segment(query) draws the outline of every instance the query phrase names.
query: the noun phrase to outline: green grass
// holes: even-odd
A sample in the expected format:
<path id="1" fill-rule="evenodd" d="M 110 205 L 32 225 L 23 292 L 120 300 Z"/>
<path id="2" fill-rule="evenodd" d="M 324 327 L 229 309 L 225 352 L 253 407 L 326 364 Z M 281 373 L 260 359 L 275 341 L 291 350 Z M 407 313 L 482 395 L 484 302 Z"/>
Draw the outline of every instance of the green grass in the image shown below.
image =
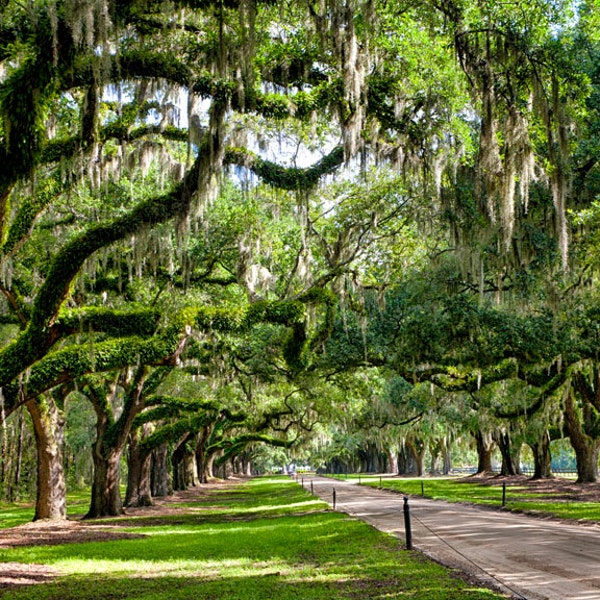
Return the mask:
<path id="1" fill-rule="evenodd" d="M 35 507 L 33 502 L 21 503 L 0 503 L 0 530 L 6 528 L 17 526 L 32 521 L 35 511 Z M 90 498 L 89 490 L 70 493 L 67 500 L 68 516 L 83 515 L 87 510 L 89 506 Z"/>
<path id="2" fill-rule="evenodd" d="M 5 503 L 0 503 L 0 530 L 6 528 L 17 526 L 32 520 L 34 515 L 34 509 L 32 504 L 28 503 L 15 503 L 11 504 Z"/>
<path id="3" fill-rule="evenodd" d="M 423 489 L 425 497 L 437 500 L 443 500 L 451 502 L 464 502 L 495 507 L 502 507 L 502 485 L 490 485 L 468 482 L 463 479 L 452 478 L 396 479 L 382 478 L 383 489 L 390 489 L 408 495 L 420 496 Z M 575 498 L 558 501 L 555 493 L 546 493 L 534 492 L 523 486 L 507 486 L 505 511 L 525 512 L 571 520 L 600 521 L 600 503 L 580 501 Z M 362 485 L 379 487 L 379 476 L 370 478 L 361 478 Z"/>
<path id="4" fill-rule="evenodd" d="M 1 552 L 0 561 L 44 564 L 59 575 L 43 585 L 30 585 L 0 593 L 2 600 L 51 600 L 134 599 L 138 600 L 221 599 L 247 600 L 347 599 L 492 600 L 500 597 L 490 591 L 474 587 L 439 565 L 403 549 L 400 541 L 344 514 L 332 512 L 297 484 L 285 478 L 255 479 L 246 484 L 211 493 L 185 505 L 190 513 L 162 519 L 118 519 L 102 522 L 125 534 L 136 535 L 132 539 L 47 546 L 19 547 Z"/>
<path id="5" fill-rule="evenodd" d="M 500 505 L 502 500 L 502 487 L 469 483 L 455 478 L 415 479 L 400 479 L 392 480 L 384 478 L 382 482 L 383 489 L 391 489 L 409 495 L 421 495 L 423 490 L 426 497 L 439 500 L 444 500 L 452 502 L 468 502 L 486 505 Z M 379 479 L 364 481 L 364 485 L 379 487 Z"/>

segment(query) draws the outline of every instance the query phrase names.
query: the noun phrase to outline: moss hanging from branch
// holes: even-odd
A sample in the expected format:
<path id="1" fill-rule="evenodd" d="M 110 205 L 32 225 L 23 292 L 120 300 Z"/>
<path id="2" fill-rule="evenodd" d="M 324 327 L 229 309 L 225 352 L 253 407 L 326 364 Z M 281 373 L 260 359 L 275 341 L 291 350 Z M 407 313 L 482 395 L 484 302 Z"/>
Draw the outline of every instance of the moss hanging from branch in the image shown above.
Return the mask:
<path id="1" fill-rule="evenodd" d="M 367 34 L 359 38 L 355 22 L 359 13 L 364 21 L 364 32 L 376 26 L 374 22 L 375 16 L 374 5 L 371 0 L 321 0 L 317 6 L 311 5 L 310 9 L 323 47 L 332 52 L 341 80 L 343 95 L 337 106 L 342 130 L 345 156 L 352 159 L 363 146 L 363 133 L 366 123 L 368 90 L 367 77 L 366 78 L 370 51 Z"/>
<path id="2" fill-rule="evenodd" d="M 197 187 L 199 161 L 197 161 L 184 180 L 173 192 L 147 200 L 133 209 L 126 215 L 107 224 L 94 226 L 73 239 L 56 254 L 48 271 L 45 282 L 40 289 L 34 302 L 29 326 L 19 337 L 0 352 L 0 380 L 3 385 L 11 380 L 46 353 L 56 339 L 57 332 L 53 327 L 60 308 L 85 260 L 99 249 L 125 238 L 145 226 L 155 225 L 171 219 L 177 215 L 188 213 L 191 202 L 191 198 Z"/>
<path id="3" fill-rule="evenodd" d="M 480 194 L 486 203 L 490 220 L 501 228 L 503 252 L 508 252 L 513 246 L 516 206 L 520 202 L 527 213 L 530 184 L 537 179 L 549 180 L 556 213 L 558 243 L 561 251 L 563 268 L 568 269 L 568 234 L 566 214 L 566 200 L 570 185 L 570 176 L 568 164 L 568 127 L 563 98 L 554 65 L 547 65 L 536 56 L 536 49 L 532 49 L 528 37 L 535 34 L 524 27 L 520 30 L 510 26 L 489 21 L 489 15 L 485 16 L 486 27 L 469 26 L 461 7 L 452 1 L 440 7 L 455 24 L 455 44 L 461 64 L 471 83 L 474 97 L 481 104 L 481 126 L 478 162 L 480 177 Z M 530 131 L 537 119 L 541 119 L 546 127 L 547 160 L 536 163 Z"/>

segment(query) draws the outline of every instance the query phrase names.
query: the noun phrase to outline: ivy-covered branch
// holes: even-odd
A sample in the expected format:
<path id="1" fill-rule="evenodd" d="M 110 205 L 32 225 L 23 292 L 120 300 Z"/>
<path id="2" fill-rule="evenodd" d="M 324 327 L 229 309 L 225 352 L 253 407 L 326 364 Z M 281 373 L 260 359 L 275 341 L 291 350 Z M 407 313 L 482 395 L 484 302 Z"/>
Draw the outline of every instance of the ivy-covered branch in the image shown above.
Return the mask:
<path id="1" fill-rule="evenodd" d="M 238 454 L 247 448 L 247 446 L 253 443 L 263 443 L 275 447 L 288 448 L 292 447 L 296 440 L 281 439 L 269 435 L 256 433 L 243 433 L 230 438 L 225 439 L 210 445 L 207 449 L 207 454 L 214 454 L 222 449 L 224 455 L 215 462 L 218 464 L 225 462 Z"/>
<path id="2" fill-rule="evenodd" d="M 44 392 L 65 382 L 77 379 L 90 374 L 111 371 L 138 364 L 151 365 L 158 365 L 166 363 L 179 350 L 181 339 L 161 336 L 149 339 L 134 337 L 115 339 L 94 343 L 91 339 L 87 344 L 71 346 L 48 354 L 32 366 L 27 376 L 2 386 L 5 399 L 5 411 L 7 416 L 25 401 L 36 397 Z"/>
<path id="3" fill-rule="evenodd" d="M 140 442 L 140 452 L 145 453 L 151 452 L 155 448 L 165 443 L 171 442 L 180 439 L 183 435 L 197 432 L 203 427 L 213 421 L 215 417 L 211 412 L 202 412 L 182 418 L 173 423 L 169 423 L 161 426 L 146 438 Z"/>
<path id="4" fill-rule="evenodd" d="M 506 359 L 491 367 L 479 369 L 462 369 L 458 367 L 436 365 L 419 368 L 397 368 L 396 370 L 406 381 L 414 383 L 430 382 L 448 392 L 476 392 L 486 385 L 503 380 L 517 377 L 519 370 L 517 361 L 510 359 Z"/>
<path id="5" fill-rule="evenodd" d="M 3 256 L 9 256 L 15 253 L 31 231 L 37 217 L 55 198 L 60 193 L 61 189 L 64 191 L 64 184 L 61 183 L 58 176 L 54 176 L 45 179 L 37 183 L 34 194 L 20 202 L 16 213 L 9 227 L 2 226 L 2 230 L 8 229 L 5 241 L 0 248 L 0 254 Z"/>
<path id="6" fill-rule="evenodd" d="M 160 196 L 149 199 L 130 210 L 127 214 L 108 223 L 92 226 L 63 246 L 55 255 L 44 282 L 35 299 L 29 325 L 23 333 L 0 353 L 0 386 L 8 383 L 45 354 L 56 340 L 59 332 L 54 326 L 60 308 L 69 292 L 71 284 L 86 259 L 98 250 L 126 237 L 143 227 L 155 225 L 166 221 L 177 215 L 187 214 L 192 196 L 198 186 L 198 174 L 202 156 L 200 156 L 186 177 L 173 191 Z"/>
<path id="7" fill-rule="evenodd" d="M 152 395 L 146 399 L 145 408 L 147 409 L 137 417 L 133 427 L 138 427 L 148 423 L 162 421 L 176 417 L 180 417 L 182 413 L 196 413 L 202 411 L 210 411 L 217 412 L 221 410 L 222 405 L 214 400 L 207 400 L 195 398 L 183 398 L 161 395 Z"/>
<path id="8" fill-rule="evenodd" d="M 300 168 L 284 167 L 263 159 L 246 149 L 238 148 L 231 148 L 226 151 L 225 163 L 245 167 L 252 171 L 266 182 L 274 187 L 289 190 L 305 190 L 314 187 L 323 176 L 330 174 L 343 164 L 344 158 L 343 148 L 338 146 L 314 165 L 305 169 Z"/>
<path id="9" fill-rule="evenodd" d="M 61 311 L 55 325 L 61 337 L 78 333 L 85 335 L 101 332 L 114 337 L 125 337 L 135 335 L 145 337 L 155 334 L 161 317 L 161 312 L 155 308 L 134 308 L 126 310 L 120 310 L 101 307 L 88 307 L 80 309 Z"/>

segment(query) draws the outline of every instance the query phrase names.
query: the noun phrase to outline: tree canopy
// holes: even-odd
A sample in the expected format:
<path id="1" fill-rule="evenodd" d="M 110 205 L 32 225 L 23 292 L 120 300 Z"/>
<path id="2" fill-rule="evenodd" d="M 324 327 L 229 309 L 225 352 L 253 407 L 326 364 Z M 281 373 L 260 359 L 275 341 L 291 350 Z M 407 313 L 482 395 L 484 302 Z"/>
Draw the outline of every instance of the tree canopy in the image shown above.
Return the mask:
<path id="1" fill-rule="evenodd" d="M 128 502 L 150 501 L 148 470 L 169 456 L 180 486 L 209 476 L 213 465 L 248 456 L 257 444 L 296 449 L 330 436 L 350 461 L 348 438 L 387 454 L 387 465 L 396 470 L 400 458 L 447 455 L 453 440 L 472 434 L 481 449 L 495 441 L 509 470 L 515 467 L 510 436 L 538 449 L 564 424 L 581 466 L 580 481 L 596 478 L 599 444 L 596 391 L 599 316 L 596 284 L 598 203 L 598 6 L 593 2 L 537 2 L 521 5 L 449 0 L 391 3 L 374 0 L 276 2 L 257 0 L 123 2 L 115 0 L 0 1 L 0 270 L 1 312 L 0 383 L 5 447 L 24 406 L 33 418 L 40 474 L 61 469 L 62 428 L 71 404 L 90 402 L 96 418 L 91 516 L 118 513 L 123 508 L 115 481 L 126 448 L 130 458 Z M 38 477 L 38 516 L 64 517 L 62 501 Z"/>

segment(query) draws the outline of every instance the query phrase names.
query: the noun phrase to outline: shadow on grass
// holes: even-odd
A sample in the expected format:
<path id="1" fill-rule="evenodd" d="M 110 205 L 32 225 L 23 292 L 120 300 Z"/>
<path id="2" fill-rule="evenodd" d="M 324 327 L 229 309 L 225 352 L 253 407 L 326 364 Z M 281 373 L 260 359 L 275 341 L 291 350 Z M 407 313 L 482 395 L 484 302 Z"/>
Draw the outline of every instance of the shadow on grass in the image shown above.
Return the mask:
<path id="1" fill-rule="evenodd" d="M 488 591 L 465 588 L 448 589 L 447 585 L 438 585 L 434 582 L 423 581 L 414 589 L 414 582 L 405 579 L 399 574 L 375 578 L 350 578 L 342 574 L 324 574 L 328 581 L 316 581 L 298 580 L 277 572 L 255 576 L 244 576 L 207 580 L 202 578 L 201 574 L 197 577 L 161 577 L 131 578 L 123 577 L 73 576 L 62 582 L 54 582 L 35 589 L 35 595 L 28 595 L 32 588 L 0 593 L 1 600 L 95 600 L 99 598 L 106 600 L 187 600 L 192 599 L 213 600 L 271 600 L 275 598 L 282 600 L 378 599 L 411 598 L 422 600 L 491 600 L 498 597 Z"/>
<path id="2" fill-rule="evenodd" d="M 147 528 L 144 539 L 11 549 L 8 560 L 47 565 L 62 575 L 54 581 L 40 586 L 25 586 L 0 592 L 1 600 L 152 600 L 209 599 L 270 600 L 355 598 L 359 599 L 399 598 L 463 600 L 488 600 L 498 597 L 488 591 L 474 589 L 463 581 L 448 576 L 448 571 L 412 553 L 400 552 L 398 539 L 382 534 L 364 523 L 336 513 L 319 513 L 303 516 L 220 524 L 189 524 L 184 527 L 163 526 Z"/>

